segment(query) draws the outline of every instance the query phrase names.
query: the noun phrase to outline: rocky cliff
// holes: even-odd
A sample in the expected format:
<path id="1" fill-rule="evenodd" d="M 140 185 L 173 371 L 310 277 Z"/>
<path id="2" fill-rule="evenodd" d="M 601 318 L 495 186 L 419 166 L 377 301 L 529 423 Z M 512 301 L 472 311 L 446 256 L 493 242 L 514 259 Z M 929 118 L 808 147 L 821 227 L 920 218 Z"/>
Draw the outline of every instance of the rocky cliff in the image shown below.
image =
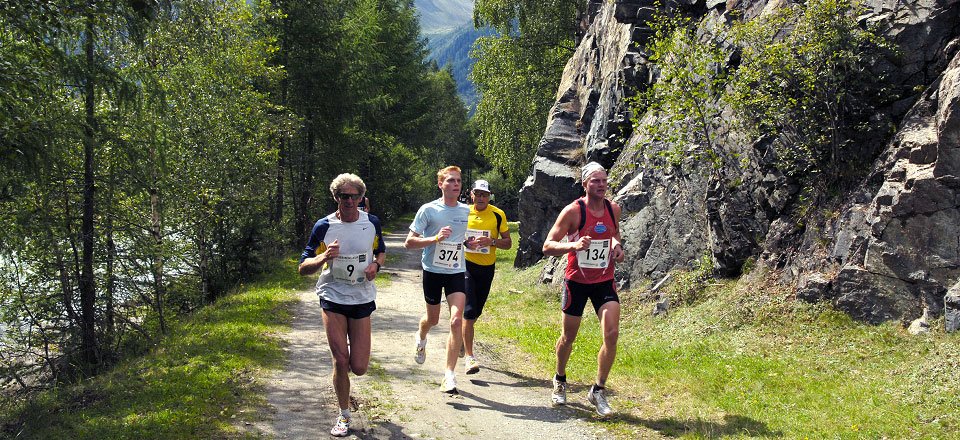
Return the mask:
<path id="1" fill-rule="evenodd" d="M 656 66 L 650 63 L 643 48 L 651 35 L 648 22 L 657 7 L 652 0 L 589 1 L 579 45 L 566 67 L 532 169 L 520 195 L 521 239 L 516 263 L 522 267 L 540 260 L 543 238 L 562 207 L 582 192 L 575 178 L 578 165 L 593 159 L 614 170 L 611 188 L 615 199 L 624 209 L 622 225 L 628 260 L 617 269 L 620 282 L 640 288 L 676 269 L 686 267 L 707 254 L 718 275 L 736 276 L 748 260 L 773 268 L 801 299 L 830 302 L 863 321 L 907 320 L 920 316 L 925 307 L 935 315 L 942 312 L 944 293 L 960 279 L 960 21 L 960 0 L 887 1 L 869 0 L 859 22 L 873 24 L 900 50 L 872 68 L 887 81 L 888 93 L 876 106 L 872 120 L 895 131 L 874 130 L 873 135 L 851 141 L 862 179 L 830 200 L 818 199 L 812 215 L 796 181 L 782 174 L 770 157 L 770 139 L 751 139 L 733 131 L 725 133 L 722 149 L 744 160 L 725 174 L 737 176 L 735 186 L 708 172 L 687 172 L 653 163 L 635 147 L 647 142 L 630 121 L 636 116 L 642 125 L 649 115 L 633 115 L 625 99 L 656 81 Z M 735 19 L 748 19 L 787 4 L 781 0 L 755 1 L 680 0 L 669 6 L 702 19 L 704 28 L 726 25 Z"/>

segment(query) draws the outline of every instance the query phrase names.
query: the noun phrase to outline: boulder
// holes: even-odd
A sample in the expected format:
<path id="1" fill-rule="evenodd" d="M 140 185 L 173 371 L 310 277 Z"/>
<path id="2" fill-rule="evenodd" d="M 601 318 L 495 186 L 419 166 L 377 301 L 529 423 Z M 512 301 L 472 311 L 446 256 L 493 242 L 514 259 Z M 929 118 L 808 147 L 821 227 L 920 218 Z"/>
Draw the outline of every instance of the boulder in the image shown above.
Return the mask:
<path id="1" fill-rule="evenodd" d="M 799 183 L 778 170 L 772 148 L 784 139 L 747 138 L 733 127 L 724 127 L 727 112 L 716 123 L 723 135 L 719 151 L 738 159 L 718 170 L 682 171 L 657 158 L 661 148 L 630 123 L 632 116 L 639 116 L 639 125 L 650 123 L 649 115 L 633 115 L 624 100 L 656 82 L 658 67 L 650 63 L 643 47 L 651 34 L 647 21 L 659 4 L 651 0 L 622 0 L 604 2 L 590 1 L 577 50 L 566 65 L 533 166 L 520 195 L 520 239 L 516 264 L 523 267 L 538 262 L 544 237 L 561 209 L 581 194 L 576 169 L 588 160 L 595 160 L 610 168 L 611 194 L 624 210 L 620 224 L 628 260 L 617 267 L 618 283 L 627 286 L 662 277 L 678 267 L 689 266 L 709 255 L 718 274 L 734 276 L 749 258 L 780 272 L 782 281 L 794 283 L 798 299 L 829 302 L 867 323 L 891 320 L 914 321 L 926 307 L 933 316 L 944 310 L 943 292 L 960 277 L 960 134 L 960 25 L 960 0 L 922 0 L 908 4 L 886 0 L 867 0 L 860 22 L 880 30 L 900 51 L 870 67 L 877 76 L 888 79 L 889 91 L 869 122 L 876 127 L 896 126 L 894 133 L 876 128 L 868 138 L 852 140 L 848 155 L 867 174 L 860 184 L 851 184 L 829 201 L 805 199 Z M 705 19 L 701 35 L 740 17 L 749 19 L 792 4 L 783 0 L 730 0 L 725 3 L 692 1 L 666 3 Z M 728 63 L 736 64 L 736 54 L 732 51 Z M 822 211 L 824 215 L 797 215 Z"/>
<path id="2" fill-rule="evenodd" d="M 949 290 L 943 299 L 944 305 L 945 330 L 948 334 L 960 330 L 960 282 L 956 282 Z"/>

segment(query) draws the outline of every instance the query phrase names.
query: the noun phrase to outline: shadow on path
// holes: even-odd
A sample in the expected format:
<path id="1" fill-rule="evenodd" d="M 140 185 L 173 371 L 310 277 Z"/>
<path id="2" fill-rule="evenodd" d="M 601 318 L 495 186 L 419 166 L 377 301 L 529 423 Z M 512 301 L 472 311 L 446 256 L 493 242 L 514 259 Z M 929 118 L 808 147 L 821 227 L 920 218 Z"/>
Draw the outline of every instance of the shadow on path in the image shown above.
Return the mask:
<path id="1" fill-rule="evenodd" d="M 629 415 L 623 415 L 610 419 L 625 422 L 631 425 L 640 426 L 656 431 L 667 437 L 677 437 L 694 434 L 699 438 L 717 438 L 735 436 L 782 437 L 783 433 L 779 431 L 771 431 L 764 423 L 748 417 L 737 415 L 725 415 L 722 423 L 704 420 L 699 418 L 690 420 L 679 420 L 672 418 L 646 419 Z"/>
<path id="2" fill-rule="evenodd" d="M 737 415 L 725 415 L 722 423 L 700 419 L 680 420 L 673 418 L 665 418 L 649 419 L 616 412 L 610 419 L 603 419 L 596 415 L 593 406 L 586 401 L 585 393 L 589 385 L 568 384 L 568 404 L 556 408 L 555 414 L 538 420 L 549 422 L 558 422 L 570 419 L 590 418 L 601 423 L 621 422 L 655 431 L 666 437 L 678 437 L 691 434 L 696 434 L 705 438 L 718 438 L 728 436 L 738 436 L 783 437 L 783 432 L 770 430 L 765 423 L 745 416 Z M 548 379 L 533 378 L 514 372 L 501 369 L 486 367 L 487 370 L 495 371 L 516 381 L 493 381 L 480 378 L 470 379 L 471 383 L 479 387 L 493 387 L 502 386 L 541 389 L 545 399 L 549 398 L 552 382 Z M 528 419 L 542 416 L 539 406 L 511 405 L 487 399 L 461 391 L 461 395 L 495 411 L 501 412 L 512 418 Z M 477 406 L 448 401 L 450 406 L 462 411 L 469 411 Z M 610 396 L 616 397 L 616 392 L 611 390 Z M 562 415 L 566 416 L 561 419 L 556 416 Z"/>

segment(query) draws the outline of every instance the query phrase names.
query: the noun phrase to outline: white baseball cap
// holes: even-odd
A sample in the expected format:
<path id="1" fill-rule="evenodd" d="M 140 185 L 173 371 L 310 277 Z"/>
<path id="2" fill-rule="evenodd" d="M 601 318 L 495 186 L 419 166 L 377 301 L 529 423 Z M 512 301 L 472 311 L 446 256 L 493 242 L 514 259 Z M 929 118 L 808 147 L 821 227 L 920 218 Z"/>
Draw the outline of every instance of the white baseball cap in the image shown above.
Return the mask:
<path id="1" fill-rule="evenodd" d="M 476 180 L 475 182 L 472 189 L 474 190 L 478 190 L 487 192 L 491 192 L 489 188 L 489 183 L 485 180 Z"/>

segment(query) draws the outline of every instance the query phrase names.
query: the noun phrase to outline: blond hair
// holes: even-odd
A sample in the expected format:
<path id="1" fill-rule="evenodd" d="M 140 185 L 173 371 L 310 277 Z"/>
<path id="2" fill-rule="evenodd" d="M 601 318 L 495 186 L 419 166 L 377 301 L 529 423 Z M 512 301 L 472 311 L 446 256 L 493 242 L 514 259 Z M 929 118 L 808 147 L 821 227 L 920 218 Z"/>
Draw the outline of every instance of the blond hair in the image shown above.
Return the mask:
<path id="1" fill-rule="evenodd" d="M 442 184 L 443 181 L 446 175 L 454 171 L 462 174 L 461 169 L 457 166 L 452 165 L 446 167 L 439 170 L 437 174 L 438 184 Z"/>

